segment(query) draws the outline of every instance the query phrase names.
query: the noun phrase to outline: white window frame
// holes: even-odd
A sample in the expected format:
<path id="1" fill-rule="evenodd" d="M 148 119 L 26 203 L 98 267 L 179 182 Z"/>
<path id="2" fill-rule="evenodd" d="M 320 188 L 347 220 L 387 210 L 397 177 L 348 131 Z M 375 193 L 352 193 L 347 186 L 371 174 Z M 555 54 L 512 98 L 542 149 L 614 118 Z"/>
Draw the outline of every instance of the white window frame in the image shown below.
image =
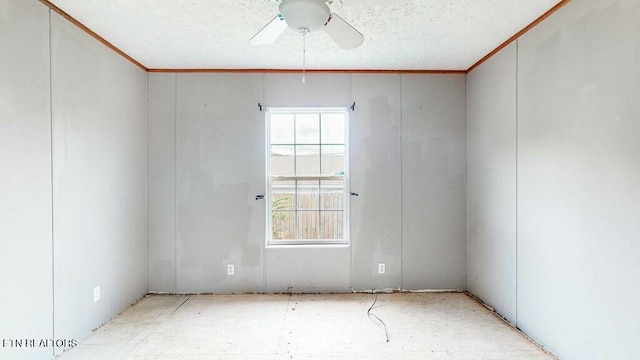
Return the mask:
<path id="1" fill-rule="evenodd" d="M 350 197 L 349 184 L 349 117 L 350 113 L 348 107 L 270 107 L 266 109 L 265 119 L 266 135 L 266 165 L 265 170 L 266 182 L 266 193 L 265 197 L 266 203 L 266 226 L 265 237 L 266 247 L 291 247 L 320 246 L 324 247 L 329 246 L 349 246 L 349 201 Z M 326 114 L 335 113 L 344 114 L 345 124 L 345 140 L 344 144 L 345 148 L 345 154 L 344 175 L 340 176 L 294 176 L 288 177 L 278 176 L 277 180 L 344 180 L 343 209 L 343 220 L 342 239 L 319 239 L 315 240 L 307 239 L 279 240 L 272 240 L 272 180 L 277 177 L 272 177 L 270 165 L 271 157 L 271 114 L 293 114 Z M 297 228 L 293 232 L 297 235 Z M 320 139 L 320 145 L 322 145 L 322 139 Z"/>

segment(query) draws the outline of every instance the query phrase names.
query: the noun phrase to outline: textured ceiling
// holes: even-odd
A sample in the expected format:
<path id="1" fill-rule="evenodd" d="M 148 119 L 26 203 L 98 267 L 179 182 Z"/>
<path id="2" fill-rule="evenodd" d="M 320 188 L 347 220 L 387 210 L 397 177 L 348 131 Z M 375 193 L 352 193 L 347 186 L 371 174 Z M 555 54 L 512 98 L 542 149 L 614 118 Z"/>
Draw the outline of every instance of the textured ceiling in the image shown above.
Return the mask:
<path id="1" fill-rule="evenodd" d="M 248 40 L 279 12 L 276 3 L 262 0 L 49 0 L 54 4 L 149 69 L 300 69 L 302 64 L 302 38 L 289 28 L 272 44 L 261 47 L 251 47 Z M 364 44 L 355 50 L 342 50 L 323 32 L 307 35 L 307 67 L 311 69 L 420 70 L 465 70 L 523 28 L 557 4 L 559 0 L 371 0 L 343 0 L 343 6 L 332 6 L 332 10 L 349 22 L 365 36 Z"/>

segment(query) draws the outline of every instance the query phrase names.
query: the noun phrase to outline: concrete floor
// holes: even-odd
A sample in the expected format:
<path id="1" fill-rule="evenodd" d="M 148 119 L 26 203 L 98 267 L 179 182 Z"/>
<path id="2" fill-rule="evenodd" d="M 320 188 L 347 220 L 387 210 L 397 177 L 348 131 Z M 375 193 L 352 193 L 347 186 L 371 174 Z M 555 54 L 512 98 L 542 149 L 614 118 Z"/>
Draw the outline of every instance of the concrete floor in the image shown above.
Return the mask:
<path id="1" fill-rule="evenodd" d="M 214 359 L 441 359 L 451 360 L 466 359 L 472 360 L 491 359 L 549 360 L 553 358 L 467 295 L 459 293 L 406 293 L 402 294 L 380 294 L 372 312 L 385 322 L 388 330 L 389 342 L 385 342 L 384 327 L 374 318 L 367 317 L 367 310 L 375 300 L 373 294 L 314 295 L 196 295 L 192 296 L 166 295 L 148 296 L 82 340 L 78 346 L 58 356 L 60 360 L 86 359 L 183 359 L 187 360 Z"/>

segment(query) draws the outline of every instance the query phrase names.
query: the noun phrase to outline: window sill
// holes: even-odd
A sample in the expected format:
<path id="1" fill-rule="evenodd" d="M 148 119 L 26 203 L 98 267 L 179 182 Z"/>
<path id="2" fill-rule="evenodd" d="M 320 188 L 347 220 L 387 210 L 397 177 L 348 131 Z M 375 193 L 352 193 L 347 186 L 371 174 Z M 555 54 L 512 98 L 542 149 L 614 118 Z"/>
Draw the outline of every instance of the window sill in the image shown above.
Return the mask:
<path id="1" fill-rule="evenodd" d="M 320 248 L 325 249 L 348 249 L 351 245 L 347 243 L 328 243 L 326 244 L 316 243 L 314 244 L 267 244 L 265 249 L 316 249 Z"/>

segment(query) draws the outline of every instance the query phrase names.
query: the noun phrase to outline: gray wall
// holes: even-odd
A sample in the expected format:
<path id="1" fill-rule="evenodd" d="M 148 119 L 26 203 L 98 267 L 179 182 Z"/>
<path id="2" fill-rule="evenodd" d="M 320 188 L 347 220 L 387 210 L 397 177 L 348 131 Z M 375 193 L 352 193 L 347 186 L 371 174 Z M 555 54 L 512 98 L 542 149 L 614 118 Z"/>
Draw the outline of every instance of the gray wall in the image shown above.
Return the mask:
<path id="1" fill-rule="evenodd" d="M 480 298 L 510 321 L 516 324 L 516 127 L 516 43 L 512 43 L 469 74 L 467 80 L 467 122 L 468 150 L 467 179 L 468 235 L 467 248 L 468 290 Z"/>
<path id="2" fill-rule="evenodd" d="M 0 339 L 27 338 L 51 338 L 53 322 L 51 172 L 51 136 L 49 64 L 49 14 L 47 8 L 34 1 L 0 0 L 0 90 L 0 243 L 2 247 L 0 254 Z M 0 347 L 0 359 L 30 359 L 51 357 L 52 349 L 13 349 Z"/>
<path id="3" fill-rule="evenodd" d="M 466 289 L 466 106 L 466 77 L 462 75 L 403 75 L 402 100 L 402 232 L 403 286 L 409 289 Z"/>
<path id="4" fill-rule="evenodd" d="M 262 247 L 261 238 L 265 216 L 254 195 L 263 193 L 264 161 L 254 155 L 264 150 L 264 124 L 257 110 L 257 102 L 262 101 L 263 78 L 260 73 L 236 76 L 188 74 L 177 78 L 176 117 L 177 121 L 176 184 L 177 211 L 176 232 L 176 284 L 178 292 L 213 292 L 212 284 L 217 284 L 222 292 L 257 292 L 262 290 L 263 278 Z M 236 276 L 228 279 L 226 273 L 227 264 L 235 264 Z"/>
<path id="5" fill-rule="evenodd" d="M 147 74 L 95 40 L 59 15 L 52 13 L 51 24 L 52 116 L 53 129 L 54 301 L 54 336 L 64 338 L 79 338 L 146 294 L 147 182 L 147 119 L 146 112 Z M 93 303 L 93 288 L 100 285 L 101 299 Z"/>
<path id="6" fill-rule="evenodd" d="M 425 289 L 465 289 L 465 226 L 466 80 L 464 75 L 391 75 L 309 74 L 304 86 L 299 74 L 149 74 L 149 108 L 150 120 L 149 195 L 151 202 L 149 222 L 149 290 L 159 292 L 326 292 L 388 288 Z M 265 203 L 254 199 L 254 195 L 265 193 L 264 114 L 258 111 L 257 102 L 272 106 L 345 106 L 355 101 L 357 110 L 350 115 L 351 167 L 350 188 L 361 195 L 350 199 L 351 246 L 264 248 Z M 236 275 L 228 278 L 225 266 L 230 263 L 236 264 Z M 387 263 L 387 274 L 378 276 L 376 265 L 381 262 Z M 419 163 L 408 161 L 416 151 L 421 152 Z M 438 209 L 446 209 L 446 215 L 437 215 Z M 428 171 L 419 170 L 417 166 L 426 166 Z"/>
<path id="7" fill-rule="evenodd" d="M 351 279 L 354 290 L 390 288 L 400 288 L 403 262 L 401 257 L 402 201 L 401 173 L 402 141 L 401 132 L 402 126 L 401 77 L 397 75 L 353 75 L 351 82 L 351 94 L 357 108 L 350 116 L 350 166 L 351 174 L 350 183 L 351 191 L 358 193 L 359 197 L 351 197 L 351 209 L 350 224 L 352 240 L 352 258 L 353 264 Z M 386 274 L 378 275 L 377 263 L 385 263 Z"/>
<path id="8" fill-rule="evenodd" d="M 640 104 L 639 65 L 640 61 L 640 8 L 637 1 L 585 0 L 571 2 L 518 40 L 515 58 L 513 45 L 490 62 L 484 64 L 469 74 L 469 287 L 513 319 L 513 308 L 517 309 L 516 325 L 563 359 L 635 359 L 637 336 L 640 331 L 640 260 Z M 512 87 L 517 76 L 516 115 L 509 117 L 514 105 L 513 94 L 493 91 L 502 86 Z M 517 220 L 513 222 L 513 189 L 517 186 Z M 488 204 L 477 204 L 500 188 L 505 189 Z M 481 172 L 504 171 L 507 179 Z M 517 158 L 517 180 L 513 180 L 513 156 Z M 478 130 L 481 125 L 494 125 L 494 132 Z M 505 269 L 504 278 L 497 280 L 501 265 Z M 513 293 L 514 266 L 517 282 L 515 297 Z M 517 144 L 512 140 L 514 126 L 517 130 Z M 484 270 L 479 264 L 495 264 Z M 505 294 L 510 300 L 498 300 Z M 485 106 L 494 102 L 502 106 Z"/>
<path id="9" fill-rule="evenodd" d="M 1 307 L 0 337 L 4 339 L 33 338 L 79 339 L 146 293 L 146 168 L 147 146 L 146 99 L 146 74 L 78 29 L 37 1 L 0 0 L 0 48 L 11 49 L 0 57 L 0 238 L 3 248 L 0 264 Z M 44 359 L 54 356 L 53 348 L 26 348 L 14 349 L 3 347 L 0 351 L 0 358 L 23 359 Z M 94 286 L 101 286 L 101 301 L 93 302 Z"/>

